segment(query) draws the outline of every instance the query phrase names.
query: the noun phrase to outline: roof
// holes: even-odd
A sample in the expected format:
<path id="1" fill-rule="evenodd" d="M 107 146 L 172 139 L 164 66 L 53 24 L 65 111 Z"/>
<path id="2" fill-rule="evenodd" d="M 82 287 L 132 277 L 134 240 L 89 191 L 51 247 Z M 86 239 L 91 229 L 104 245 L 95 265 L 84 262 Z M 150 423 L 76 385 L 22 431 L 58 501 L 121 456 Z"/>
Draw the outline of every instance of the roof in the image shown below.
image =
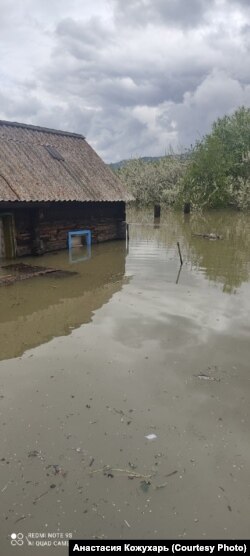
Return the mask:
<path id="1" fill-rule="evenodd" d="M 125 190 L 124 186 L 112 171 L 102 160 L 88 143 L 82 135 L 68 132 L 13 122 L 0 121 L 0 201 L 24 201 L 28 202 L 59 201 L 131 201 L 131 195 Z"/>

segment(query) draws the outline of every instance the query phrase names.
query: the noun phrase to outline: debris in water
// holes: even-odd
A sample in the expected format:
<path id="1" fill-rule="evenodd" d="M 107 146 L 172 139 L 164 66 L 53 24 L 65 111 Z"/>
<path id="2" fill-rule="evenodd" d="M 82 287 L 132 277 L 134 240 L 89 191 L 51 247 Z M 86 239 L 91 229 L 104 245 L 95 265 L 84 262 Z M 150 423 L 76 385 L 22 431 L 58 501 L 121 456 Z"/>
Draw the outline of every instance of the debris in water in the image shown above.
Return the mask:
<path id="1" fill-rule="evenodd" d="M 151 482 L 149 481 L 144 480 L 140 482 L 140 487 L 142 491 L 146 493 L 148 491 L 151 484 Z"/>
<path id="2" fill-rule="evenodd" d="M 131 469 L 136 469 L 137 466 L 134 464 L 130 462 L 128 462 L 129 467 L 131 467 Z"/>
<path id="3" fill-rule="evenodd" d="M 123 416 L 124 416 L 124 414 L 123 410 L 119 409 L 121 410 L 119 410 L 115 408 L 113 408 L 113 410 L 114 412 Z"/>
<path id="4" fill-rule="evenodd" d="M 47 491 L 43 493 L 37 497 L 33 500 L 33 505 L 36 505 L 37 501 L 39 501 L 43 496 L 47 495 L 49 491 Z"/>
<path id="5" fill-rule="evenodd" d="M 223 239 L 223 237 L 215 233 L 195 233 L 191 235 L 198 237 L 201 237 L 205 239 L 214 240 L 219 240 Z"/>
<path id="6" fill-rule="evenodd" d="M 138 473 L 133 472 L 129 469 L 112 468 L 112 467 L 106 465 L 102 468 L 96 470 L 90 471 L 90 475 L 103 472 L 102 473 L 107 476 L 107 473 L 118 473 L 122 474 L 119 476 L 127 475 L 130 477 L 128 478 L 133 478 L 150 479 L 152 476 L 152 474 L 148 475 L 145 475 Z"/>
<path id="7" fill-rule="evenodd" d="M 28 457 L 36 457 L 40 454 L 39 453 L 37 450 L 33 450 L 28 453 Z"/>
<path id="8" fill-rule="evenodd" d="M 41 451 L 33 450 L 32 450 L 28 453 L 28 457 L 30 458 L 34 458 L 37 457 L 39 459 L 44 460 L 44 458 Z"/>
<path id="9" fill-rule="evenodd" d="M 220 379 L 213 377 L 210 376 L 203 373 L 201 373 L 197 375 L 192 375 L 196 378 L 199 378 L 200 380 L 204 380 L 220 382 Z"/>
<path id="10" fill-rule="evenodd" d="M 16 520 L 13 522 L 16 524 L 21 521 L 27 518 L 28 517 L 24 515 L 20 517 Z"/>
<path id="11" fill-rule="evenodd" d="M 168 484 L 168 482 L 166 482 L 159 485 L 156 485 L 155 489 L 158 490 L 156 489 L 161 489 L 166 487 Z"/>
<path id="12" fill-rule="evenodd" d="M 157 435 L 152 433 L 153 434 L 149 434 L 144 437 L 148 440 L 155 440 L 157 437 Z"/>
<path id="13" fill-rule="evenodd" d="M 132 528 L 131 527 L 127 520 L 124 520 L 124 522 L 127 526 L 128 528 Z"/>
<path id="14" fill-rule="evenodd" d="M 170 477 L 178 473 L 178 470 L 176 470 L 172 472 L 164 476 L 169 477 Z"/>

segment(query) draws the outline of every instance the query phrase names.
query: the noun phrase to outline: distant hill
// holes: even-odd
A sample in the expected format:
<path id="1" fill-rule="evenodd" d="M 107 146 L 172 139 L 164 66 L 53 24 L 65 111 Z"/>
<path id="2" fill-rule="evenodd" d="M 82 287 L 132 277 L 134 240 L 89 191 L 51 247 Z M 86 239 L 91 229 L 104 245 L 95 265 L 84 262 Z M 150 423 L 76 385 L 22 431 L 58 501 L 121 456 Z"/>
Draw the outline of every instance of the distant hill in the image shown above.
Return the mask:
<path id="1" fill-rule="evenodd" d="M 132 160 L 134 159 L 125 159 L 114 163 L 110 163 L 109 165 L 112 169 L 116 169 L 120 168 L 124 166 Z M 164 158 L 161 156 L 157 157 L 153 157 L 148 156 L 144 157 L 137 157 L 141 160 L 145 162 L 153 162 L 162 158 Z"/>
<path id="2" fill-rule="evenodd" d="M 130 158 L 131 159 L 126 159 L 113 163 L 108 164 L 112 168 L 110 169 L 116 170 L 123 167 L 127 164 L 133 160 L 137 158 L 144 162 L 149 163 L 154 162 L 161 159 L 166 157 L 167 156 L 171 157 L 174 156 L 183 159 L 187 159 L 189 155 L 188 153 L 184 153 L 182 154 L 169 155 L 154 157 L 149 156 L 141 157 L 135 157 L 134 159 Z"/>

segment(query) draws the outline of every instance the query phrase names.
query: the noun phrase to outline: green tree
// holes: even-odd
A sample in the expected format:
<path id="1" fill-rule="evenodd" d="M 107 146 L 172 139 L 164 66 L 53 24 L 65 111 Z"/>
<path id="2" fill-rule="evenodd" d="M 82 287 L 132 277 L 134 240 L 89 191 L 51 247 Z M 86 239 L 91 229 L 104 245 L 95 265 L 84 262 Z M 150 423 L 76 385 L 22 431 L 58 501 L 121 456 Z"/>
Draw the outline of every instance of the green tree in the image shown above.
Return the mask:
<path id="1" fill-rule="evenodd" d="M 207 207 L 217 208 L 218 207 L 232 205 L 242 208 L 250 207 L 250 109 L 241 106 L 234 114 L 220 118 L 213 124 L 211 133 L 195 144 L 191 158 L 191 163 L 184 178 L 181 198 L 185 201 L 190 201 L 194 207 L 202 208 Z"/>

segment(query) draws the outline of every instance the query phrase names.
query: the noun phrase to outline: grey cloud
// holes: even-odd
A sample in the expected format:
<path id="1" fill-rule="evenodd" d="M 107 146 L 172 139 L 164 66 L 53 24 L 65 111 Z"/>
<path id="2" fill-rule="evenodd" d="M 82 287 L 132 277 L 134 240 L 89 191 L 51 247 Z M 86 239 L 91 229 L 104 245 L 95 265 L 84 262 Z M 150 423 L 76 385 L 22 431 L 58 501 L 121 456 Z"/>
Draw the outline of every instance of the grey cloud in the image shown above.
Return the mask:
<path id="1" fill-rule="evenodd" d="M 194 68 L 190 68 L 190 74 L 182 68 L 178 67 L 174 75 L 169 75 L 167 69 L 163 71 L 159 68 L 152 68 L 150 72 L 145 71 L 145 75 L 140 75 L 140 68 L 137 76 L 135 71 L 130 71 L 130 69 L 122 76 L 116 67 L 110 67 L 108 71 L 104 75 L 102 64 L 96 60 L 95 67 L 88 64 L 85 59 L 78 69 L 73 66 L 69 65 L 65 75 L 65 65 L 62 58 L 60 64 L 58 60 L 57 67 L 52 66 L 44 72 L 41 72 L 40 78 L 52 94 L 57 93 L 63 89 L 65 95 L 78 96 L 87 103 L 105 108 L 107 106 L 113 105 L 121 107 L 132 107 L 139 104 L 145 104 L 153 106 L 166 100 L 171 100 L 180 101 L 186 91 L 194 88 L 201 82 L 204 77 L 204 67 L 195 71 Z"/>
<path id="2" fill-rule="evenodd" d="M 5 36 L 11 28 L 11 42 L 7 36 L 2 52 L 5 61 L 16 48 L 18 63 L 15 57 L 4 68 L 0 98 L 1 118 L 13 119 L 82 133 L 107 162 L 136 156 L 164 154 L 171 143 L 174 148 L 187 146 L 209 130 L 214 119 L 234 109 L 240 104 L 250 105 L 249 50 L 249 33 L 248 4 L 243 0 L 212 1 L 202 0 L 108 0 L 110 12 L 91 14 L 93 2 L 77 0 L 71 2 L 55 0 L 51 9 L 49 0 L 24 0 L 15 12 L 13 0 L 0 0 L 6 25 Z M 23 67 L 20 55 L 20 37 L 27 35 L 33 42 L 22 43 Z M 241 18 L 234 18 L 235 7 L 240 10 Z M 30 58 L 31 43 L 35 54 Z M 50 25 L 49 42 L 46 28 Z M 13 8 L 12 16 L 8 8 L 10 4 Z M 55 24 L 52 32 L 51 20 Z"/>
<path id="3" fill-rule="evenodd" d="M 80 21 L 76 21 L 72 18 L 68 17 L 58 22 L 55 32 L 55 36 L 58 43 L 53 55 L 54 57 L 62 55 L 63 57 L 67 53 L 77 60 L 85 61 L 88 65 L 92 60 L 94 63 L 98 62 L 98 57 L 101 55 L 104 44 L 110 44 L 112 41 L 112 33 L 102 21 L 99 17 L 92 17 L 86 22 Z"/>
<path id="4" fill-rule="evenodd" d="M 64 37 L 71 37 L 72 41 L 89 44 L 94 44 L 96 48 L 101 45 L 102 45 L 104 40 L 110 40 L 110 32 L 99 17 L 93 17 L 88 20 L 87 24 L 83 22 L 78 22 L 71 18 L 67 18 L 59 22 L 58 27 L 57 25 L 56 33 Z"/>
<path id="5" fill-rule="evenodd" d="M 168 51 L 164 59 L 161 50 L 155 57 L 153 66 L 148 60 L 147 55 L 148 46 L 143 54 L 144 44 L 132 50 L 132 56 L 127 56 L 126 51 L 119 53 L 119 37 L 103 26 L 102 22 L 97 18 L 92 18 L 87 24 L 68 19 L 60 22 L 56 29 L 57 45 L 52 57 L 52 63 L 40 72 L 39 77 L 49 91 L 54 94 L 64 89 L 64 94 L 78 95 L 88 101 L 99 103 L 102 106 L 113 104 L 121 106 L 132 106 L 138 104 L 154 105 L 165 100 L 181 100 L 185 91 L 195 88 L 211 69 L 211 64 L 207 62 L 201 62 L 197 59 L 194 64 L 192 59 L 177 60 L 175 66 L 170 71 L 168 67 L 169 57 Z M 126 49 L 126 36 L 122 38 Z"/>
<path id="6" fill-rule="evenodd" d="M 124 0 L 114 0 L 115 8 L 115 14 L 118 21 L 124 21 L 136 26 L 148 24 L 155 22 L 170 25 L 170 26 L 175 25 L 183 27 L 187 27 L 199 25 L 203 20 L 207 11 L 211 10 L 215 0 L 206 1 L 208 0 L 154 0 L 153 2 L 150 0 L 127 0 L 125 3 Z"/>
<path id="7" fill-rule="evenodd" d="M 159 118 L 161 127 L 169 127 L 171 120 L 175 120 L 179 139 L 181 144 L 185 145 L 189 145 L 199 139 L 210 130 L 212 123 L 219 117 L 227 113 L 231 113 L 240 105 L 250 105 L 250 85 L 246 86 L 242 86 L 238 81 L 230 77 L 224 72 L 214 71 L 211 75 L 207 76 L 199 87 L 192 93 L 186 93 L 182 103 L 178 103 L 166 104 L 161 107 Z"/>
<path id="8" fill-rule="evenodd" d="M 73 131 L 81 134 L 85 136 L 89 137 L 90 133 L 91 125 L 93 118 L 93 114 L 89 111 L 83 110 L 76 104 L 72 103 L 68 106 L 63 107 L 55 104 L 51 106 L 48 106 L 44 103 L 36 118 L 37 125 L 54 128 L 55 129 L 59 128 L 66 131 Z M 58 126 L 58 121 L 60 121 L 60 126 Z"/>
<path id="9" fill-rule="evenodd" d="M 42 104 L 39 100 L 31 96 L 22 96 L 14 97 L 9 94 L 0 93 L 0 113 L 2 114 L 2 118 L 9 119 L 17 119 L 22 118 L 28 120 L 33 117 L 35 117 L 41 108 Z"/>
<path id="10" fill-rule="evenodd" d="M 159 144 L 156 145 L 152 143 L 152 137 L 150 132 L 147 128 L 146 124 L 139 121 L 132 116 L 131 112 L 127 112 L 123 110 L 117 110 L 113 111 L 105 111 L 105 115 L 96 115 L 93 121 L 89 136 L 89 141 L 92 142 L 93 136 L 98 136 L 98 148 L 100 153 L 107 162 L 114 160 L 119 160 L 125 158 L 140 156 L 149 149 L 153 152 L 159 149 Z"/>
<path id="11" fill-rule="evenodd" d="M 244 7 L 250 8 L 249 4 L 249 0 L 226 0 L 230 3 L 238 4 Z"/>
<path id="12" fill-rule="evenodd" d="M 110 134 L 102 131 L 103 117 L 95 121 L 95 128 L 91 131 L 95 134 L 100 126 L 101 140 L 100 145 L 101 151 L 106 160 L 118 160 L 125 157 L 149 155 L 163 155 L 168 148 L 170 144 L 177 150 L 182 150 L 192 144 L 204 134 L 208 132 L 214 120 L 226 113 L 232 113 L 241 103 L 250 106 L 250 86 L 243 86 L 223 72 L 215 71 L 204 79 L 202 83 L 191 93 L 187 93 L 181 102 L 164 102 L 155 109 L 146 106 L 132 112 L 128 111 L 117 110 L 115 114 L 106 113 Z"/>

